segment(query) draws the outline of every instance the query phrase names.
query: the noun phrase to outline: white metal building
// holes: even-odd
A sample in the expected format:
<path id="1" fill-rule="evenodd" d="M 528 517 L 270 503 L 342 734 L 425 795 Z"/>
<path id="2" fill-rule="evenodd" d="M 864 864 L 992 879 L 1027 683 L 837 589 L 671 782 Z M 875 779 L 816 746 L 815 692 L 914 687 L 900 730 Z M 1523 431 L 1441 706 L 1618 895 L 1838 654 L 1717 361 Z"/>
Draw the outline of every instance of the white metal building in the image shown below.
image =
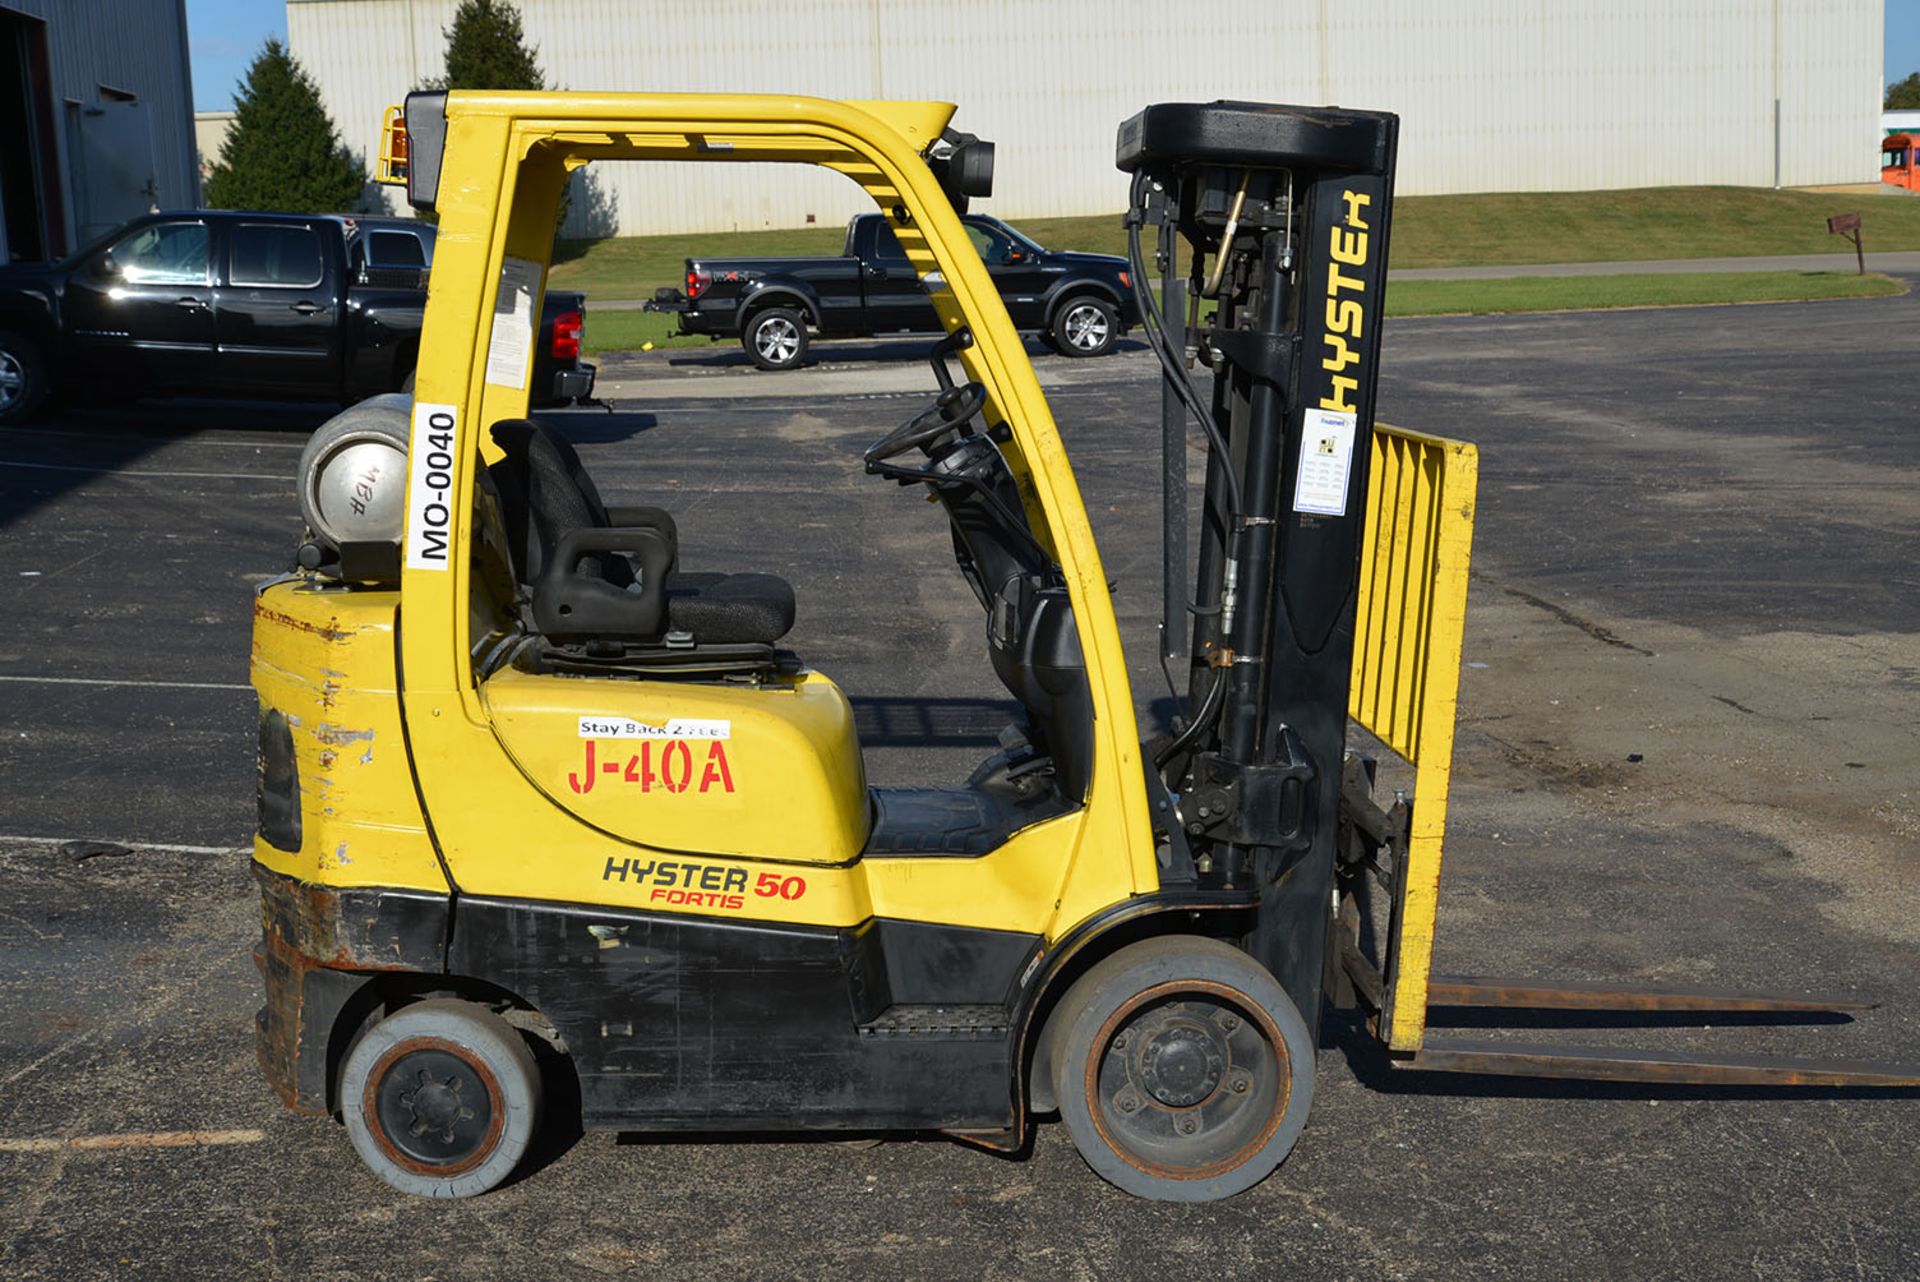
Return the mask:
<path id="1" fill-rule="evenodd" d="M 156 208 L 189 208 L 199 203 L 184 0 L 0 0 L 0 262 L 56 259 L 129 218 Z"/>
<path id="2" fill-rule="evenodd" d="M 1235 98 L 1394 110 L 1402 115 L 1400 190 L 1408 194 L 1720 184 L 1766 186 L 1875 181 L 1885 0 L 1226 0 L 1184 6 L 1160 0 L 788 0 L 517 0 L 548 79 L 570 89 L 784 92 L 847 98 L 932 98 L 960 103 L 956 126 L 999 143 L 995 212 L 1029 216 L 1106 213 L 1124 205 L 1125 180 L 1113 167 L 1115 126 L 1149 101 Z M 443 69 L 444 37 L 456 0 L 287 0 L 290 46 L 316 80 L 348 145 L 374 153 L 382 108 Z M 861 204 L 857 191 L 834 175 L 812 174 L 773 181 L 745 166 L 685 166 L 678 172 L 628 165 L 595 175 L 569 216 L 573 234 L 696 231 L 838 222 Z"/>

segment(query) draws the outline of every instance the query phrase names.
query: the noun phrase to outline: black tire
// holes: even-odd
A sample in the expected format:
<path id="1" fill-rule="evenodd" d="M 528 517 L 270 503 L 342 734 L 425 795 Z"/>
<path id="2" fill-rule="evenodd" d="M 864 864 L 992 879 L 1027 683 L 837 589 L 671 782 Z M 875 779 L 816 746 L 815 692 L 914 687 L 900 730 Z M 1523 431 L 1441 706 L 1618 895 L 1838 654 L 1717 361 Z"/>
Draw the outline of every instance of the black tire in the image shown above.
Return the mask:
<path id="1" fill-rule="evenodd" d="M 1063 1120 L 1088 1166 L 1112 1184 L 1137 1196 L 1161 1201 L 1200 1202 L 1233 1196 L 1260 1182 L 1284 1161 L 1304 1128 L 1311 1105 L 1315 1047 L 1305 1022 L 1274 977 L 1244 953 L 1219 941 L 1193 936 L 1167 936 L 1129 945 L 1094 966 L 1070 990 L 1053 1017 L 1064 1021 L 1051 1049 L 1054 1095 Z"/>
<path id="2" fill-rule="evenodd" d="M 544 1098 L 537 1065 L 521 1034 L 492 1012 L 466 1001 L 435 999 L 408 1005 L 371 1028 L 348 1055 L 340 1091 L 343 1116 L 354 1148 L 373 1173 L 399 1191 L 432 1198 L 468 1197 L 486 1192 L 506 1180 L 525 1155 L 540 1126 Z"/>
<path id="3" fill-rule="evenodd" d="M 1074 357 L 1093 357 L 1108 354 L 1119 334 L 1118 313 L 1109 302 L 1099 296 L 1083 294 L 1063 301 L 1056 310 L 1049 332 L 1052 347 L 1062 355 Z"/>
<path id="4" fill-rule="evenodd" d="M 0 332 L 0 423 L 17 423 L 29 419 L 44 405 L 50 390 L 45 360 L 38 343 L 17 332 Z"/>
<path id="5" fill-rule="evenodd" d="M 810 345 L 806 316 L 795 308 L 773 307 L 755 313 L 748 321 L 741 335 L 742 347 L 757 366 L 764 370 L 777 371 L 795 368 L 805 361 Z"/>

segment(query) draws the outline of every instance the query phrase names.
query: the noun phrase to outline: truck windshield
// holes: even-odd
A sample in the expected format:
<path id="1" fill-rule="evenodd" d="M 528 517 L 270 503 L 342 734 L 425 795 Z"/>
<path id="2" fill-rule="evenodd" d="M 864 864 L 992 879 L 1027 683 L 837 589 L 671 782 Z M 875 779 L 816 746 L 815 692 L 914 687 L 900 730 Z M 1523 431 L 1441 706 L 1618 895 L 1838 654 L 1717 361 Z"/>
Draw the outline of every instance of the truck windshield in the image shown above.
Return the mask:
<path id="1" fill-rule="evenodd" d="M 1007 237 L 1017 245 L 1024 248 L 1030 253 L 1037 254 L 1045 252 L 1044 247 L 1029 237 L 1010 226 L 996 219 L 980 219 L 982 224 Z"/>

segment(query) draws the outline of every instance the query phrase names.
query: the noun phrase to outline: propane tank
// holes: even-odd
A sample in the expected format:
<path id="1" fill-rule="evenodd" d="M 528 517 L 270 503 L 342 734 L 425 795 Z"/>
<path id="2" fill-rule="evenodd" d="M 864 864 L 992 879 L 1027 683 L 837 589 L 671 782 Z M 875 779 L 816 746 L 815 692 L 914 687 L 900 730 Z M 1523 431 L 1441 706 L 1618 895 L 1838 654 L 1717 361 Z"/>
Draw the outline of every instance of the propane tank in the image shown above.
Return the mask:
<path id="1" fill-rule="evenodd" d="M 402 536 L 408 445 L 412 398 L 407 392 L 376 395 L 339 413 L 315 430 L 302 452 L 297 473 L 299 502 L 313 542 L 332 552 L 344 543 L 399 542 Z"/>

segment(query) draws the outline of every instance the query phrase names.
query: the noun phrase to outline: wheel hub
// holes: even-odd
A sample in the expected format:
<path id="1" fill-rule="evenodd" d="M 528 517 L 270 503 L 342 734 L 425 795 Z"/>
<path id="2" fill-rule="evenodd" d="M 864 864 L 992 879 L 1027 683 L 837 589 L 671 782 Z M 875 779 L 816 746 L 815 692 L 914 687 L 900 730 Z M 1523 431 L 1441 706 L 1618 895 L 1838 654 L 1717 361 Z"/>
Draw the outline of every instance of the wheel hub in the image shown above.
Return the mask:
<path id="1" fill-rule="evenodd" d="M 783 361 L 789 359 L 797 352 L 799 335 L 795 326 L 783 319 L 775 319 L 764 323 L 758 331 L 757 345 L 762 355 L 770 360 Z"/>
<path id="2" fill-rule="evenodd" d="M 443 1081 L 436 1080 L 431 1071 L 423 1069 L 419 1076 L 419 1087 L 400 1096 L 401 1103 L 409 1108 L 414 1119 L 408 1131 L 415 1137 L 438 1132 L 444 1142 L 453 1142 L 458 1122 L 471 1119 L 475 1114 L 461 1102 L 462 1079 L 452 1075 Z"/>
<path id="3" fill-rule="evenodd" d="M 1226 1069 L 1227 1053 L 1225 1045 L 1197 1021 L 1179 1020 L 1149 1036 L 1141 1053 L 1140 1082 L 1154 1099 L 1168 1107 L 1185 1108 L 1205 1100 L 1217 1090 Z"/>
<path id="4" fill-rule="evenodd" d="M 1250 1016 L 1237 993 L 1199 981 L 1175 981 L 1119 1010 L 1109 1023 L 1106 1045 L 1088 1075 L 1089 1101 L 1097 1111 L 1096 1123 L 1111 1149 L 1139 1170 L 1188 1178 L 1231 1167 L 1266 1140 L 1285 1109 L 1289 1069 L 1282 1049 L 1263 1021 Z"/>
<path id="5" fill-rule="evenodd" d="M 388 1065 L 373 1091 L 380 1132 L 403 1159 L 423 1169 L 443 1170 L 472 1162 L 492 1143 L 495 1108 L 486 1082 L 467 1059 L 446 1049 L 422 1047 L 400 1055 Z"/>
<path id="6" fill-rule="evenodd" d="M 1106 338 L 1107 328 L 1104 318 L 1097 309 L 1090 307 L 1077 307 L 1070 312 L 1065 326 L 1069 340 L 1074 346 L 1084 349 L 1090 349 L 1099 345 Z"/>

